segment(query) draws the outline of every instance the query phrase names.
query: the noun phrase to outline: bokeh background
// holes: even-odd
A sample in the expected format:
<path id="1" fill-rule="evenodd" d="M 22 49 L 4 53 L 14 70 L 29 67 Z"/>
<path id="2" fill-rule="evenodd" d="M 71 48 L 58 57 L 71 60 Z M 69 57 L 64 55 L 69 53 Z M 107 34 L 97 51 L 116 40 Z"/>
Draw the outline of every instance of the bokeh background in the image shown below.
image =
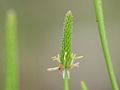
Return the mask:
<path id="1" fill-rule="evenodd" d="M 71 90 L 80 90 L 80 81 L 83 80 L 85 81 L 89 89 L 90 90 L 111 90 L 110 80 L 109 80 L 105 64 L 104 58 L 102 52 L 100 43 L 98 30 L 96 22 L 94 10 L 93 5 L 93 0 L 0 0 L 0 90 L 4 90 L 5 67 L 5 59 L 4 55 L 5 43 L 5 23 L 6 11 L 12 8 L 16 10 L 18 23 L 18 36 L 19 58 L 19 64 L 20 90 L 63 90 L 63 82 L 61 72 L 46 72 L 46 68 L 56 66 L 56 62 L 52 62 L 51 57 L 57 55 L 60 51 L 61 37 L 63 30 L 63 23 L 65 14 L 68 10 L 72 11 L 74 17 L 73 30 L 72 49 L 74 53 L 85 56 L 83 60 L 80 60 L 81 64 L 79 69 L 75 69 L 71 70 Z M 102 0 L 103 2 L 104 13 L 106 29 L 112 60 L 118 83 L 120 87 L 120 55 L 119 57 L 120 51 L 120 11 L 119 13 L 120 5 L 120 0 Z"/>

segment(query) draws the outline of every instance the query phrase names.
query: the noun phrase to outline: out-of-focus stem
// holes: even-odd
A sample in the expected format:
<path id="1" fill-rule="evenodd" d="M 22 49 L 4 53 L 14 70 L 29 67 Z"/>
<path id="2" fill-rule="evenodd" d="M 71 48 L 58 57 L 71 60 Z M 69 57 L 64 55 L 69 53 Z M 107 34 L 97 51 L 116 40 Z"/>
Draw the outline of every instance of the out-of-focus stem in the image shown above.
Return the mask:
<path id="1" fill-rule="evenodd" d="M 109 76 L 112 86 L 113 90 L 119 90 L 119 89 L 116 79 L 112 64 L 110 53 L 109 51 L 107 39 L 105 29 L 104 20 L 102 6 L 102 1 L 100 0 L 93 0 L 94 2 L 94 6 L 96 14 L 96 19 L 98 20 L 96 20 L 98 24 L 100 38 L 103 51 L 103 52 L 105 59 L 107 69 Z"/>
<path id="2" fill-rule="evenodd" d="M 84 90 L 88 90 L 86 85 L 83 80 L 82 82 L 81 80 L 81 89 Z"/>
<path id="3" fill-rule="evenodd" d="M 6 49 L 5 53 L 7 54 L 5 54 L 6 60 L 5 62 L 6 64 L 5 72 L 6 70 L 5 80 L 5 90 L 18 90 L 18 71 L 17 56 L 18 58 L 17 51 L 17 42 L 16 27 L 17 26 L 16 23 L 17 25 L 16 18 L 16 14 L 14 10 L 10 10 L 7 12 L 6 23 Z"/>

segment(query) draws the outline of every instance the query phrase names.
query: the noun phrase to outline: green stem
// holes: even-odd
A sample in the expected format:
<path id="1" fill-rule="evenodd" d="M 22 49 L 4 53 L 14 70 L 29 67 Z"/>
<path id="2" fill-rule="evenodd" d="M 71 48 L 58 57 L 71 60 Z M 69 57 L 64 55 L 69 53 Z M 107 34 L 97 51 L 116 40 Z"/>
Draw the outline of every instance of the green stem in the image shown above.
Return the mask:
<path id="1" fill-rule="evenodd" d="M 101 41 L 101 45 L 102 45 L 103 52 L 105 59 L 106 65 L 108 72 L 110 80 L 112 85 L 112 89 L 115 90 L 119 90 L 119 88 L 117 84 L 116 78 L 114 72 L 111 59 L 109 50 L 107 40 L 105 29 L 104 21 L 102 7 L 102 1 L 100 0 L 94 0 L 94 6 L 96 14 L 97 24 L 98 22 L 99 33 Z"/>
<path id="2" fill-rule="evenodd" d="M 81 80 L 81 89 L 84 90 L 88 90 L 86 85 L 83 80 L 82 82 Z"/>
<path id="3" fill-rule="evenodd" d="M 65 70 L 64 83 L 64 90 L 69 90 L 69 79 L 68 75 L 67 70 Z"/>
<path id="4" fill-rule="evenodd" d="M 16 15 L 14 11 L 13 10 L 9 10 L 7 13 L 6 26 L 6 56 L 5 54 L 6 58 L 6 75 L 5 80 L 6 78 L 5 85 L 5 90 L 18 90 L 18 72 L 17 57 L 17 41 L 16 36 L 17 38 L 16 33 Z"/>

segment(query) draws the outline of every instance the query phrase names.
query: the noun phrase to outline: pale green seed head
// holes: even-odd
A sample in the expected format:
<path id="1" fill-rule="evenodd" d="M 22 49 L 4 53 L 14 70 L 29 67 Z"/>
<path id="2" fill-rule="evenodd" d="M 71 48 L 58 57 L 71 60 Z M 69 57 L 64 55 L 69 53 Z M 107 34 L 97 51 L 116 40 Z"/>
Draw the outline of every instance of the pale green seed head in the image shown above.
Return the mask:
<path id="1" fill-rule="evenodd" d="M 60 59 L 61 63 L 66 67 L 64 68 L 68 68 L 69 64 L 70 66 L 71 58 L 71 42 L 72 28 L 72 18 L 73 18 L 71 10 L 70 12 L 69 10 L 66 14 L 64 22 L 64 28 L 62 29 L 64 29 L 63 33 L 62 44 L 60 55 Z M 66 52 L 66 56 L 65 54 Z"/>

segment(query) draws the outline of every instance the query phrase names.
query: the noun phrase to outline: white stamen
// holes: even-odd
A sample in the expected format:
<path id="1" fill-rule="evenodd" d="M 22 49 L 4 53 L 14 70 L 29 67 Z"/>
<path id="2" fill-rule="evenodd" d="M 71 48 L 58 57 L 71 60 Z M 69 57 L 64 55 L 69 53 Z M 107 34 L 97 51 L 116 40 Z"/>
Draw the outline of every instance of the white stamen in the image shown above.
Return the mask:
<path id="1" fill-rule="evenodd" d="M 48 68 L 47 71 L 55 71 L 59 69 L 59 67 L 54 67 L 52 68 Z"/>
<path id="2" fill-rule="evenodd" d="M 70 74 L 69 69 L 71 69 L 75 67 L 77 67 L 77 69 L 80 65 L 79 66 L 80 62 L 78 62 L 74 63 L 74 60 L 80 59 L 84 57 L 85 56 L 77 56 L 77 54 L 75 54 L 71 53 L 71 60 L 72 58 L 70 68 L 69 67 L 67 71 L 63 68 L 64 66 L 63 67 L 59 66 L 59 67 L 48 68 L 47 71 L 52 71 L 61 70 L 62 68 L 62 74 L 63 80 L 66 76 L 64 75 L 68 75 L 67 76 L 70 80 Z M 51 58 L 55 61 L 57 61 L 61 64 L 59 65 L 62 65 L 60 62 L 60 55 L 58 53 L 58 55 Z M 66 59 L 67 52 L 65 52 L 64 55 L 64 64 L 63 65 L 66 64 L 67 60 Z"/>
<path id="3" fill-rule="evenodd" d="M 60 64 L 60 58 L 59 53 L 56 58 L 56 56 L 52 57 L 53 61 L 58 61 Z"/>
<path id="4" fill-rule="evenodd" d="M 77 67 L 77 69 L 80 65 L 80 62 L 77 62 L 73 64 L 72 67 Z"/>
<path id="5" fill-rule="evenodd" d="M 75 58 L 76 60 L 79 59 L 83 58 L 85 56 L 76 56 Z"/>
<path id="6" fill-rule="evenodd" d="M 54 57 L 50 57 L 54 60 L 56 60 L 57 59 L 55 55 Z"/>

